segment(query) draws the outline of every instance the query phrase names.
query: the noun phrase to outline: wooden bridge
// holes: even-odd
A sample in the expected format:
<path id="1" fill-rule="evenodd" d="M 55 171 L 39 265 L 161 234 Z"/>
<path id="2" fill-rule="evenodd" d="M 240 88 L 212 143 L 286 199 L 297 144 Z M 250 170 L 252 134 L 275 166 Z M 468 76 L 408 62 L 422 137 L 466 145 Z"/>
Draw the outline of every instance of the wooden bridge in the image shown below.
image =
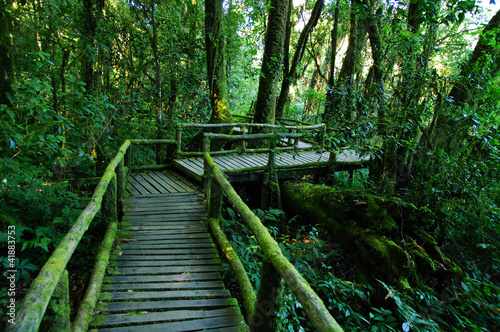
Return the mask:
<path id="1" fill-rule="evenodd" d="M 58 306 L 57 315 L 42 327 L 47 330 L 68 331 L 106 330 L 113 331 L 245 331 L 265 326 L 269 313 L 263 311 L 243 266 L 220 227 L 222 198 L 224 194 L 255 235 L 264 256 L 261 280 L 277 280 L 266 274 L 273 273 L 283 279 L 303 306 L 311 322 L 318 331 L 342 331 L 317 295 L 283 255 L 277 244 L 260 221 L 243 202 L 226 178 L 244 181 L 271 173 L 281 178 L 306 174 L 320 174 L 332 166 L 330 154 L 312 152 L 276 155 L 276 143 L 286 138 L 299 138 L 300 134 L 288 133 L 256 134 L 258 138 L 272 140 L 271 147 L 263 150 L 270 152 L 265 155 L 253 154 L 240 145 L 232 156 L 221 156 L 224 152 L 210 152 L 210 139 L 242 140 L 255 139 L 255 135 L 225 135 L 205 133 L 204 153 L 182 152 L 181 134 L 177 133 L 177 140 L 126 140 L 110 163 L 95 190 L 90 202 L 41 270 L 24 299 L 15 324 L 9 326 L 8 331 L 37 331 L 48 307 Z M 69 320 L 68 285 L 66 266 L 80 240 L 99 210 L 108 226 L 100 247 L 87 291 L 73 322 Z M 170 165 L 134 166 L 132 146 L 172 144 L 177 146 L 176 157 Z M 229 262 L 236 276 L 244 302 L 239 304 L 225 287 L 221 278 L 222 266 L 221 253 Z M 335 163 L 335 167 L 359 166 L 367 160 L 345 152 Z M 199 183 L 203 183 L 203 192 L 194 184 L 178 173 L 184 174 Z M 271 301 L 270 294 L 259 294 L 259 301 Z M 304 128 L 297 126 L 287 126 L 292 130 Z M 284 127 L 267 125 L 272 129 Z M 191 154 L 191 158 L 184 159 L 185 154 Z M 140 172 L 131 173 L 134 168 Z"/>

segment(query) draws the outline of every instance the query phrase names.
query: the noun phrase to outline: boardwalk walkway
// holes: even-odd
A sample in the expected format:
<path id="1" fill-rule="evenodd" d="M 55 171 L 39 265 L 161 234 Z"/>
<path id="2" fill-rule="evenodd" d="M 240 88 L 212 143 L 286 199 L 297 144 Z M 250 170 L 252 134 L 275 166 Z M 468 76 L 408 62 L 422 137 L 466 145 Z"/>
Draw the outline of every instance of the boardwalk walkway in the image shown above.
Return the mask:
<path id="1" fill-rule="evenodd" d="M 291 177 L 298 175 L 320 173 L 326 173 L 330 152 L 319 153 L 315 152 L 299 152 L 298 154 L 286 153 L 276 154 L 276 164 L 279 169 L 277 174 L 281 177 Z M 237 180 L 255 180 L 263 171 L 268 162 L 268 154 L 248 154 L 246 155 L 233 155 L 213 157 L 214 163 L 227 175 L 232 176 Z M 174 167 L 190 178 L 196 181 L 201 182 L 203 174 L 203 158 L 190 158 L 174 160 Z M 337 155 L 336 163 L 340 166 L 359 166 L 369 160 L 369 156 L 361 157 L 354 153 L 346 150 Z M 255 168 L 261 168 L 256 170 Z"/>
<path id="2" fill-rule="evenodd" d="M 123 230 L 129 232 L 115 251 L 115 257 L 108 270 L 101 293 L 100 303 L 97 307 L 98 314 L 94 319 L 91 330 L 147 332 L 158 331 L 248 331 L 247 327 L 241 314 L 236 301 L 225 288 L 221 278 L 222 265 L 217 250 L 207 229 L 206 218 L 206 206 L 204 198 L 192 185 L 173 171 L 134 174 L 129 177 L 129 196 L 125 203 L 124 222 L 131 224 Z"/>

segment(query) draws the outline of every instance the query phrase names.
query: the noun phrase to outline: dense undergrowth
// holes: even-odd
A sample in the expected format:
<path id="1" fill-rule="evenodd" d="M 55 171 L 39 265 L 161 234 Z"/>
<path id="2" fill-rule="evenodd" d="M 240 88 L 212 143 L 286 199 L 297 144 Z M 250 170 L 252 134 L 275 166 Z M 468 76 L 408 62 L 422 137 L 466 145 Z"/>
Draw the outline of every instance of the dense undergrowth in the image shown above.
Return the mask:
<path id="1" fill-rule="evenodd" d="M 464 242 L 463 234 L 457 230 L 467 227 L 462 219 L 456 219 L 449 227 L 458 231 L 446 233 L 441 240 L 442 250 L 463 269 L 463 276 L 445 280 L 441 285 L 431 285 L 421 282 L 412 287 L 412 291 L 403 291 L 396 286 L 378 280 L 373 284 L 362 284 L 357 282 L 354 270 L 357 264 L 356 257 L 343 246 L 333 241 L 331 236 L 318 225 L 306 224 L 296 216 L 289 218 L 281 210 L 271 209 L 266 211 L 254 210 L 280 245 L 282 251 L 320 296 L 334 317 L 346 331 L 497 331 L 499 327 L 498 320 L 500 313 L 500 285 L 498 281 L 498 253 L 499 241 L 496 232 L 486 233 L 482 229 L 478 232 L 469 232 L 469 240 Z M 262 256 L 256 240 L 244 223 L 232 209 L 226 208 L 226 233 L 245 266 L 255 290 L 259 287 L 260 264 Z M 274 313 L 280 325 L 280 331 L 314 331 L 300 304 L 286 286 L 283 301 Z M 350 182 L 347 174 L 339 173 L 336 177 L 337 186 L 363 191 L 369 180 L 365 171 L 360 171 L 354 182 Z M 472 246 L 476 250 L 464 251 Z M 384 291 L 380 297 L 380 288 Z M 489 225 L 493 230 L 496 225 Z"/>

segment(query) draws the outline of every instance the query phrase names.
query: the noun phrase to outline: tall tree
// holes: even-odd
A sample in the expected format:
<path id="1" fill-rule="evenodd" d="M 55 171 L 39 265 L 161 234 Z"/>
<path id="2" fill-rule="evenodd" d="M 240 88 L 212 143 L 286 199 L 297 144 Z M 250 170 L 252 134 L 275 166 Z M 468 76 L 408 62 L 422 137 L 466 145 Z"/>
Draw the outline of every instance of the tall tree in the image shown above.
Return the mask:
<path id="1" fill-rule="evenodd" d="M 299 38 L 290 68 L 290 69 L 285 72 L 278 101 L 276 108 L 276 117 L 282 117 L 284 108 L 288 99 L 290 83 L 297 77 L 297 67 L 302 59 L 305 52 L 307 43 L 310 33 L 320 19 L 322 10 L 324 6 L 324 0 L 317 0 L 315 4 L 308 22 L 300 34 Z"/>
<path id="2" fill-rule="evenodd" d="M 102 14 L 102 11 L 104 7 L 104 0 L 83 0 L 83 10 L 81 20 L 82 43 L 81 48 L 83 54 L 82 59 L 82 75 L 82 81 L 86 84 L 86 88 L 89 93 L 94 89 L 95 72 L 95 57 L 96 35 L 99 20 Z"/>
<path id="3" fill-rule="evenodd" d="M 285 39 L 288 14 L 289 1 L 271 0 L 268 18 L 268 23 L 265 40 L 265 44 L 257 98 L 255 106 L 254 123 L 274 123 L 275 117 L 277 89 L 283 61 Z"/>
<path id="4" fill-rule="evenodd" d="M 231 122 L 232 117 L 229 102 L 227 86 L 227 80 L 225 56 L 225 37 L 223 31 L 223 0 L 207 0 L 205 3 L 205 37 L 208 83 L 212 111 L 210 123 L 216 123 Z"/>
<path id="5" fill-rule="evenodd" d="M 332 127 L 334 118 L 338 117 L 340 112 L 345 112 L 344 117 L 350 121 L 353 115 L 349 108 L 341 109 L 343 93 L 335 93 L 336 89 L 344 89 L 350 92 L 354 87 L 354 79 L 361 69 L 361 56 L 363 48 L 366 42 L 366 31 L 365 26 L 367 22 L 367 16 L 363 11 L 363 4 L 361 0 L 351 0 L 350 26 L 349 43 L 344 58 L 343 63 L 336 82 L 333 82 L 334 76 L 332 72 L 329 76 L 329 87 L 327 90 L 327 102 L 325 106 L 325 115 L 328 127 Z M 332 31 L 332 38 L 335 42 L 331 49 L 335 49 L 336 40 L 337 36 Z M 335 58 L 332 58 L 331 73 L 335 68 Z M 335 25 L 338 20 L 336 19 L 334 23 L 334 31 L 336 31 Z M 335 10 L 337 14 L 338 3 Z"/>
<path id="6" fill-rule="evenodd" d="M 10 35 L 9 20 L 6 5 L 4 0 L 0 0 L 0 104 L 11 105 L 12 89 L 11 85 L 13 72 L 12 61 L 10 57 L 10 50 L 11 44 Z"/>

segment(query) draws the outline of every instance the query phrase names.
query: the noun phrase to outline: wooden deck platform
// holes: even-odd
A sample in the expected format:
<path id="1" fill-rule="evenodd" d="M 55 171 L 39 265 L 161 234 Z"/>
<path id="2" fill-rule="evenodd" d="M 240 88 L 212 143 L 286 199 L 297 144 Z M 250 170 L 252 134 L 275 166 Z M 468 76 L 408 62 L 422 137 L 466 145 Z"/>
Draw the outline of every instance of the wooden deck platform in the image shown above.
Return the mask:
<path id="1" fill-rule="evenodd" d="M 284 153 L 276 155 L 276 164 L 279 168 L 278 175 L 281 178 L 289 178 L 300 177 L 306 174 L 322 174 L 326 173 L 328 161 L 330 156 L 329 152 L 318 153 L 316 152 L 301 152 L 297 155 L 290 153 Z M 268 162 L 268 154 L 250 154 L 248 155 L 236 155 L 213 157 L 216 164 L 226 175 L 230 176 L 232 181 L 253 181 L 259 178 Z M 175 160 L 173 163 L 175 168 L 180 172 L 195 181 L 200 182 L 202 181 L 204 162 L 202 157 Z M 337 156 L 337 165 L 341 168 L 357 168 L 361 167 L 369 160 L 369 156 L 361 157 L 353 152 L 345 150 Z M 256 166 L 260 169 L 255 170 Z"/>
<path id="2" fill-rule="evenodd" d="M 200 194 L 194 186 L 177 174 L 171 171 L 157 172 L 134 174 L 129 177 L 129 196 L 126 200 L 124 222 L 131 224 L 121 231 L 130 232 L 120 241 L 114 253 L 115 257 L 108 268 L 108 274 L 105 278 L 97 313 L 91 326 L 91 330 L 147 332 L 160 331 L 248 331 L 247 327 L 238 306 L 237 302 L 225 288 L 221 278 L 222 264 L 216 248 L 208 231 L 206 220 L 207 211 L 204 196 Z"/>

